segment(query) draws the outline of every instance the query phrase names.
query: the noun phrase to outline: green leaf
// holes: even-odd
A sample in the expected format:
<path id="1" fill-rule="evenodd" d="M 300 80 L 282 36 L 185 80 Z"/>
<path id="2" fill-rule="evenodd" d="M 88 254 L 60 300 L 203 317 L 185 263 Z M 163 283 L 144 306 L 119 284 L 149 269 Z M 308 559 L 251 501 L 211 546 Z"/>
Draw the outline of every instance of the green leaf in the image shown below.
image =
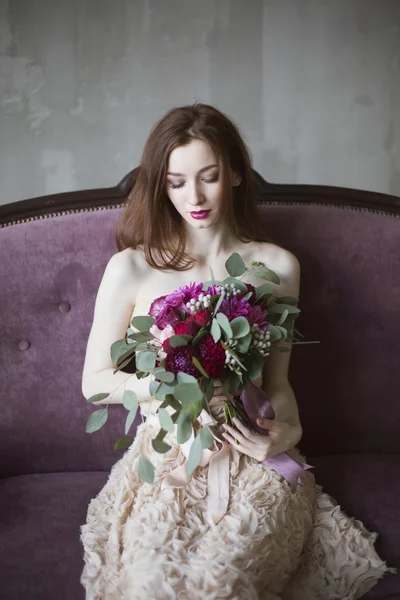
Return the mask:
<path id="1" fill-rule="evenodd" d="M 106 398 L 111 394 L 107 393 L 99 393 L 92 396 L 88 399 L 87 400 L 88 403 L 91 403 L 100 401 Z"/>
<path id="2" fill-rule="evenodd" d="M 197 379 L 193 376 L 189 374 L 183 372 L 179 372 L 178 371 L 177 376 L 178 383 L 197 383 Z"/>
<path id="3" fill-rule="evenodd" d="M 196 383 L 178 383 L 175 389 L 174 394 L 175 398 L 184 404 L 194 404 L 198 402 L 202 399 L 202 392 L 198 385 L 197 381 Z"/>
<path id="4" fill-rule="evenodd" d="M 134 409 L 130 410 L 127 416 L 125 426 L 125 435 L 127 435 L 136 417 L 138 407 L 137 405 Z"/>
<path id="5" fill-rule="evenodd" d="M 86 425 L 86 433 L 93 433 L 97 431 L 102 427 L 103 427 L 107 420 L 108 416 L 108 408 L 102 408 L 104 409 L 99 409 L 94 412 L 90 415 Z"/>
<path id="6" fill-rule="evenodd" d="M 282 325 L 286 319 L 289 313 L 286 309 L 282 314 L 278 322 L 278 325 Z"/>
<path id="7" fill-rule="evenodd" d="M 211 334 L 215 343 L 216 343 L 220 340 L 221 336 L 221 329 L 219 325 L 217 320 L 215 318 L 212 320 L 211 329 Z"/>
<path id="8" fill-rule="evenodd" d="M 127 359 L 131 359 L 131 360 L 135 359 L 136 349 L 136 345 L 134 344 L 129 344 L 127 345 L 130 349 L 126 352 L 120 355 L 117 360 L 116 365 L 116 366 L 120 366 L 122 363 L 126 363 Z"/>
<path id="9" fill-rule="evenodd" d="M 289 314 L 296 314 L 301 312 L 299 308 L 296 307 L 289 304 L 280 304 L 276 303 L 274 308 L 274 312 L 277 313 L 282 314 L 287 310 Z"/>
<path id="10" fill-rule="evenodd" d="M 211 280 L 214 285 L 216 281 L 215 278 L 213 271 L 211 266 L 210 265 L 210 270 Z"/>
<path id="11" fill-rule="evenodd" d="M 153 374 L 155 378 L 159 379 L 159 380 L 167 383 L 171 383 L 173 382 L 175 378 L 175 374 L 173 372 L 167 371 L 163 368 L 157 368 L 154 372 Z"/>
<path id="12" fill-rule="evenodd" d="M 249 377 L 250 381 L 253 381 L 257 379 L 261 376 L 265 362 L 265 358 L 253 355 L 249 357 L 249 359 L 246 363 L 248 370 L 246 375 Z"/>
<path id="13" fill-rule="evenodd" d="M 260 278 L 271 282 L 276 284 L 280 284 L 280 279 L 278 275 L 274 272 L 264 266 L 257 266 L 253 271 L 254 275 L 255 275 Z"/>
<path id="14" fill-rule="evenodd" d="M 229 321 L 226 315 L 222 313 L 218 313 L 216 316 L 217 321 L 220 327 L 225 334 L 227 338 L 227 339 L 231 339 L 233 335 L 232 329 Z"/>
<path id="15" fill-rule="evenodd" d="M 186 468 L 187 475 L 191 475 L 195 469 L 199 466 L 201 460 L 202 448 L 202 444 L 201 437 L 197 436 L 191 445 L 190 449 L 187 463 Z"/>
<path id="16" fill-rule="evenodd" d="M 170 415 L 166 409 L 164 408 L 160 408 L 158 412 L 159 416 L 159 421 L 162 429 L 168 432 L 172 432 L 174 429 L 174 424 Z"/>
<path id="17" fill-rule="evenodd" d="M 207 427 L 202 426 L 198 431 L 196 437 L 199 437 L 201 441 L 202 449 L 207 449 L 214 444 L 214 439 L 211 433 Z"/>
<path id="18" fill-rule="evenodd" d="M 246 354 L 248 352 L 250 344 L 252 339 L 252 335 L 250 331 L 248 334 L 243 337 L 238 339 L 236 347 L 235 346 L 236 351 L 242 354 Z"/>
<path id="19" fill-rule="evenodd" d="M 270 294 L 274 292 L 270 283 L 266 283 L 261 285 L 256 288 L 256 300 L 258 300 L 265 294 Z"/>
<path id="20" fill-rule="evenodd" d="M 148 316 L 135 316 L 131 321 L 132 326 L 138 330 L 140 332 L 149 332 L 150 329 L 154 323 L 154 317 Z"/>
<path id="21" fill-rule="evenodd" d="M 138 475 L 142 481 L 152 484 L 154 483 L 155 468 L 148 458 L 145 456 L 141 456 L 139 460 L 138 471 Z"/>
<path id="22" fill-rule="evenodd" d="M 178 444 L 182 444 L 189 440 L 191 436 L 192 432 L 192 421 L 190 415 L 186 412 L 182 410 L 179 415 L 177 422 L 178 429 L 177 430 L 177 440 Z"/>
<path id="23" fill-rule="evenodd" d="M 155 391 L 154 396 L 157 400 L 164 401 L 167 395 L 172 394 L 174 393 L 175 385 L 176 384 L 170 384 L 163 382 L 160 383 L 162 384 L 158 384 L 158 388 L 156 392 Z"/>
<path id="24" fill-rule="evenodd" d="M 138 343 L 147 342 L 153 339 L 153 337 L 150 333 L 138 332 L 140 333 L 136 332 L 129 335 L 128 338 Z"/>
<path id="25" fill-rule="evenodd" d="M 124 450 L 126 449 L 131 445 L 134 440 L 134 436 L 128 436 L 126 435 L 121 437 L 115 442 L 114 446 L 114 450 Z"/>
<path id="26" fill-rule="evenodd" d="M 287 304 L 294 306 L 297 306 L 299 299 L 295 297 L 287 296 L 281 296 L 276 298 L 276 302 L 280 303 Z"/>
<path id="27" fill-rule="evenodd" d="M 246 336 L 250 331 L 250 326 L 247 319 L 243 316 L 239 316 L 234 319 L 230 322 L 231 330 L 232 328 L 232 333 L 234 338 L 240 338 Z"/>
<path id="28" fill-rule="evenodd" d="M 208 328 L 206 327 L 204 327 L 200 329 L 194 338 L 192 342 L 192 346 L 196 346 L 201 340 L 204 336 L 208 334 Z"/>
<path id="29" fill-rule="evenodd" d="M 213 381 L 210 377 L 210 379 L 203 379 L 201 383 L 201 388 L 205 397 L 206 401 L 210 401 L 214 394 L 214 386 Z"/>
<path id="30" fill-rule="evenodd" d="M 118 340 L 111 345 L 110 350 L 111 359 L 113 365 L 117 365 L 119 359 L 128 353 L 134 352 L 134 348 L 132 348 L 132 344 L 127 344 L 124 338 L 123 340 Z"/>
<path id="31" fill-rule="evenodd" d="M 138 405 L 138 401 L 136 393 L 134 391 L 126 390 L 123 392 L 122 402 L 125 408 L 129 411 L 135 409 Z"/>
<path id="32" fill-rule="evenodd" d="M 283 339 L 287 339 L 286 338 L 288 334 L 287 329 L 279 325 L 275 325 L 276 329 L 282 333 Z"/>
<path id="33" fill-rule="evenodd" d="M 163 454 L 167 452 L 171 449 L 171 446 L 162 440 L 155 438 L 157 439 L 152 440 L 152 446 L 155 451 L 159 453 Z"/>
<path id="34" fill-rule="evenodd" d="M 270 333 L 270 340 L 271 344 L 274 342 L 278 341 L 282 338 L 282 334 L 277 327 L 271 324 L 268 326 L 268 330 Z"/>
<path id="35" fill-rule="evenodd" d="M 209 378 L 209 376 L 205 370 L 204 369 L 199 360 L 194 356 L 192 356 L 192 362 L 204 377 Z"/>
<path id="36" fill-rule="evenodd" d="M 246 271 L 246 267 L 243 260 L 239 254 L 235 252 L 229 257 L 225 263 L 225 267 L 227 271 L 231 276 L 235 277 L 243 275 Z"/>
<path id="37" fill-rule="evenodd" d="M 183 335 L 172 335 L 169 339 L 170 345 L 174 348 L 179 346 L 183 346 L 187 345 L 190 340 L 191 340 L 193 336 L 185 334 Z"/>
<path id="38" fill-rule="evenodd" d="M 150 370 L 154 369 L 156 361 L 155 355 L 151 352 L 142 352 L 137 355 L 136 360 L 136 365 L 139 370 L 142 371 L 146 372 Z"/>
<path id="39" fill-rule="evenodd" d="M 213 315 L 214 316 L 216 315 L 221 305 L 225 295 L 224 292 L 222 292 L 218 299 L 218 300 L 214 308 Z"/>
<path id="40" fill-rule="evenodd" d="M 169 393 L 170 394 L 166 394 L 165 399 L 162 403 L 159 408 L 165 408 L 168 406 L 170 406 L 176 410 L 180 411 L 181 405 L 174 397 L 173 394 Z"/>

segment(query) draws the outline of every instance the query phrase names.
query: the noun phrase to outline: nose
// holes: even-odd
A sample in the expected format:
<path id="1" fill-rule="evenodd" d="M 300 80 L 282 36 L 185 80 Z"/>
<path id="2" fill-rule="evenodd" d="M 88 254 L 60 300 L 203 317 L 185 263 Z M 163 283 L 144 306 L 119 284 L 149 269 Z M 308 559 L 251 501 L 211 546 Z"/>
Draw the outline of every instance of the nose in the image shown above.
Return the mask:
<path id="1" fill-rule="evenodd" d="M 189 190 L 188 203 L 193 206 L 199 205 L 203 204 L 204 200 L 204 197 L 200 188 L 199 183 L 195 182 L 190 186 Z"/>

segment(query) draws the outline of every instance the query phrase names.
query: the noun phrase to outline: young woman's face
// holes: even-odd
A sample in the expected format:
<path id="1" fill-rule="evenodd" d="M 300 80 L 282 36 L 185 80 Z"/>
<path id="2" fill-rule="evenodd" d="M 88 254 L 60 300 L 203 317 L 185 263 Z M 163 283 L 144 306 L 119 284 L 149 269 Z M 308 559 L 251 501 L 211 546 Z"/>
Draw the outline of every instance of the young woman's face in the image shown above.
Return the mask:
<path id="1" fill-rule="evenodd" d="M 219 163 L 210 145 L 204 140 L 195 139 L 187 145 L 178 147 L 173 150 L 169 157 L 166 185 L 166 192 L 176 209 L 186 222 L 197 229 L 207 228 L 216 223 L 220 214 L 222 193 Z"/>

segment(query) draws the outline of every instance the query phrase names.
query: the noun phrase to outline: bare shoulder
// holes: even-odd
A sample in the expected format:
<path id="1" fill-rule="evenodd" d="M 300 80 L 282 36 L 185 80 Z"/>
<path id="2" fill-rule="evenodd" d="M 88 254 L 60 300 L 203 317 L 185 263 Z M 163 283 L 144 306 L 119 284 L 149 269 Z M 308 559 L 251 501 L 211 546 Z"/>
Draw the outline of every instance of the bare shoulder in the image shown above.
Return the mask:
<path id="1" fill-rule="evenodd" d="M 290 251 L 272 243 L 264 242 L 258 242 L 254 244 L 253 256 L 253 260 L 262 262 L 279 276 L 281 282 L 276 291 L 288 293 L 298 294 L 301 268 L 298 258 Z"/>

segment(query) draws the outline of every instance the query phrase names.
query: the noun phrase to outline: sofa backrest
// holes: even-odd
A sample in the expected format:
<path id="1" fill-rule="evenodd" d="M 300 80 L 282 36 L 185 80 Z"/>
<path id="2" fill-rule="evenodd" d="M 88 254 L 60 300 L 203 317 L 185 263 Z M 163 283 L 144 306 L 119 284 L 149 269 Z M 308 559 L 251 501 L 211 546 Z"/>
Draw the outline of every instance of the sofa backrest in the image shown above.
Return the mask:
<path id="1" fill-rule="evenodd" d="M 291 362 L 291 381 L 297 396 L 304 433 L 300 447 L 309 457 L 337 453 L 400 452 L 399 358 L 400 354 L 400 221 L 395 215 L 319 203 L 314 195 L 308 203 L 287 202 L 260 206 L 260 216 L 274 241 L 293 251 L 299 258 L 302 268 L 301 301 L 302 315 L 296 324 L 308 340 L 317 340 L 321 343 L 294 347 Z M 0 406 L 0 476 L 37 472 L 107 470 L 122 454 L 113 450 L 114 441 L 123 434 L 125 410 L 120 406 L 111 406 L 109 423 L 94 435 L 85 433 L 86 420 L 93 409 L 81 394 L 81 378 L 86 344 L 92 320 L 96 292 L 108 259 L 115 252 L 114 229 L 121 207 L 51 216 L 0 228 L 0 357 L 1 373 Z"/>

